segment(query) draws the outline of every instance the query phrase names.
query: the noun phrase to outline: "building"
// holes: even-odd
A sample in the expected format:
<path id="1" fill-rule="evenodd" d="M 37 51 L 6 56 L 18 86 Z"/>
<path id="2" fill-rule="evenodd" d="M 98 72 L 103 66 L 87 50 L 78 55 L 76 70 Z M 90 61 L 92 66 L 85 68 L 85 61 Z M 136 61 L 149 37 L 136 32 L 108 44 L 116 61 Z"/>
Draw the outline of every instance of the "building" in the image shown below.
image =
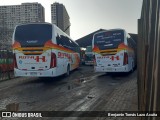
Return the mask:
<path id="1" fill-rule="evenodd" d="M 23 3 L 20 5 L 12 5 L 4 6 L 0 6 L 0 32 L 5 33 L 0 35 L 0 42 L 1 44 L 5 43 L 7 44 L 11 44 L 11 37 L 15 26 L 22 23 L 35 22 L 45 22 L 45 17 L 44 8 L 40 3 L 34 2 L 36 3 Z"/>
<path id="2" fill-rule="evenodd" d="M 56 2 L 52 4 L 51 5 L 51 20 L 52 24 L 53 24 L 57 25 L 60 29 L 69 35 L 70 35 L 70 18 L 64 5 Z"/>
<path id="3" fill-rule="evenodd" d="M 75 41 L 79 44 L 80 47 L 85 48 L 88 46 L 92 46 L 92 43 L 93 35 L 98 32 L 104 31 L 106 29 L 100 29 L 98 30 L 93 32 Z"/>
<path id="4" fill-rule="evenodd" d="M 20 15 L 21 19 L 21 23 L 34 22 L 45 22 L 45 17 L 44 8 L 41 4 L 36 2 L 37 3 L 22 3 L 21 6 L 21 11 Z"/>
<path id="5" fill-rule="evenodd" d="M 33 22 L 45 22 L 45 19 L 44 8 L 40 3 L 34 2 L 36 3 L 23 3 L 20 5 L 14 5 L 4 6 L 0 6 L 0 22 L 3 23 L 3 27 L 5 27 L 9 29 L 14 29 L 15 26 L 22 23 Z"/>

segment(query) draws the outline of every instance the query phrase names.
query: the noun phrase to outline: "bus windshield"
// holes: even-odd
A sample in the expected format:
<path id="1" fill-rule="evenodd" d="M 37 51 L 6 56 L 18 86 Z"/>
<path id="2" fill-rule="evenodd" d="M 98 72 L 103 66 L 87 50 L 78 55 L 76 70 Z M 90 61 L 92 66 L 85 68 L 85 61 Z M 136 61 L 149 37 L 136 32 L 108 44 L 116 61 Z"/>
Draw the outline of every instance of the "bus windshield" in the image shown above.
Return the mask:
<path id="1" fill-rule="evenodd" d="M 17 27 L 15 31 L 15 39 L 14 37 L 15 41 L 16 41 L 20 43 L 22 47 L 40 47 L 44 46 L 45 42 L 52 39 L 52 26 L 48 24 L 30 24 L 26 25 L 22 25 Z"/>
<path id="2" fill-rule="evenodd" d="M 103 32 L 96 34 L 95 33 L 94 40 L 94 45 L 95 45 L 101 50 L 111 49 L 115 49 L 119 47 L 118 46 L 119 44 L 124 42 L 124 31 L 122 30 L 117 30 L 115 31 L 109 31 Z"/>

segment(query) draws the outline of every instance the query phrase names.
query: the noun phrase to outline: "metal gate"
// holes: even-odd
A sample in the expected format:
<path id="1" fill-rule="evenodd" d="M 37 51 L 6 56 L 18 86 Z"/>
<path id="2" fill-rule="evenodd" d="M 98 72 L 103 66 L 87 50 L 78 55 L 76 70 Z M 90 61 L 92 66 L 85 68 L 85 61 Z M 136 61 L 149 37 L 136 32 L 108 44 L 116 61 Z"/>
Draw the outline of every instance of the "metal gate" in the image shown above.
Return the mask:
<path id="1" fill-rule="evenodd" d="M 143 0 L 143 4 L 142 8 L 141 17 L 138 21 L 138 37 L 139 35 L 138 42 L 137 52 L 138 54 L 138 90 L 139 110 L 142 111 L 160 111 L 160 63 L 160 18 L 160 0 Z M 156 117 L 150 117 L 146 118 L 140 118 L 143 120 L 159 120 L 160 118 Z"/>

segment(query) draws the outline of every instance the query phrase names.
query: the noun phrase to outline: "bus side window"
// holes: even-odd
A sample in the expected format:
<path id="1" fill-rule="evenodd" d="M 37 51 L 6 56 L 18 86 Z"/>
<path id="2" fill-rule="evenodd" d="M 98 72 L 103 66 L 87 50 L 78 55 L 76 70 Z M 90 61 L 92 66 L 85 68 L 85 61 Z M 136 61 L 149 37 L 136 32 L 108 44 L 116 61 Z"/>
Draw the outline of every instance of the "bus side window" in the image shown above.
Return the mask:
<path id="1" fill-rule="evenodd" d="M 76 52 L 80 53 L 80 49 L 78 45 L 73 41 L 71 39 L 64 35 L 58 35 L 58 33 L 56 37 L 57 43 L 57 45 L 63 46 L 63 47 L 71 50 Z"/>
<path id="2" fill-rule="evenodd" d="M 63 35 L 57 35 L 56 39 L 57 41 L 57 45 L 64 47 L 65 47 L 65 41 Z"/>
<path id="3" fill-rule="evenodd" d="M 61 42 L 59 34 L 58 33 L 56 37 L 57 43 L 57 45 L 59 45 L 63 43 Z"/>
<path id="4" fill-rule="evenodd" d="M 73 41 L 69 40 L 71 41 L 71 44 L 73 51 L 80 53 L 80 49 L 78 45 Z"/>
<path id="5" fill-rule="evenodd" d="M 80 53 L 80 49 L 78 45 L 74 42 L 72 41 L 73 52 L 74 51 Z"/>
<path id="6" fill-rule="evenodd" d="M 136 43 L 135 42 L 131 37 L 130 40 L 132 44 L 134 49 L 136 49 Z"/>
<path id="7" fill-rule="evenodd" d="M 69 39 L 68 41 L 69 38 L 63 35 L 60 36 L 60 40 L 61 42 L 63 47 L 70 49 L 71 49 L 70 45 L 69 44 Z"/>
<path id="8" fill-rule="evenodd" d="M 129 47 L 131 47 L 130 41 L 128 36 L 127 38 L 127 42 Z"/>

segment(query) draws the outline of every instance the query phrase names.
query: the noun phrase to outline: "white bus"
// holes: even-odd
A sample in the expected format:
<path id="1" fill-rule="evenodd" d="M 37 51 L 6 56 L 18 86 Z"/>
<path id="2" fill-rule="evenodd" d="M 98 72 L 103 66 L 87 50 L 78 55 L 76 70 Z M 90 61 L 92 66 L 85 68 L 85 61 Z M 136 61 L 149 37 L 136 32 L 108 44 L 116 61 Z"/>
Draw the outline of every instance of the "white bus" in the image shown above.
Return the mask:
<path id="1" fill-rule="evenodd" d="M 94 34 L 92 44 L 92 48 L 94 55 L 94 68 L 95 72 L 126 72 L 133 71 L 134 68 L 136 64 L 136 43 L 126 31 L 122 29 L 110 29 L 112 30 L 107 30 L 99 32 Z"/>
<path id="2" fill-rule="evenodd" d="M 93 57 L 92 46 L 87 46 L 85 53 L 84 59 L 85 65 L 93 65 Z"/>
<path id="3" fill-rule="evenodd" d="M 85 61 L 85 65 L 93 65 L 94 64 L 93 61 L 93 53 L 91 52 L 85 52 L 85 56 L 84 61 Z"/>
<path id="4" fill-rule="evenodd" d="M 54 77 L 59 76 L 63 74 L 69 75 L 70 71 L 71 71 L 79 67 L 80 60 L 80 56 L 79 54 L 80 50 L 79 46 L 76 42 L 72 41 L 70 37 L 59 29 L 58 27 L 52 24 L 48 23 L 29 23 L 27 24 L 23 24 L 16 26 L 13 35 L 12 42 L 14 57 L 14 70 L 15 76 L 23 76 L 50 77 Z"/>

